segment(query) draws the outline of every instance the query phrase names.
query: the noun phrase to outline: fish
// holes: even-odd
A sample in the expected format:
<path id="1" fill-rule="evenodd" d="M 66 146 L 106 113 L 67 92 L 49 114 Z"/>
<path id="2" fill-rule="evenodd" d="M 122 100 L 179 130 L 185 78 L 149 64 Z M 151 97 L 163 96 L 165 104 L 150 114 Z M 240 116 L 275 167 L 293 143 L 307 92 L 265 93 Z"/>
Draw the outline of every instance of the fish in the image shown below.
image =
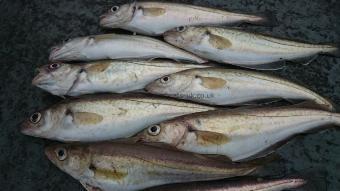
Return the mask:
<path id="1" fill-rule="evenodd" d="M 263 100 L 285 99 L 289 101 L 298 100 L 307 100 L 315 103 L 327 110 L 334 111 L 335 107 L 333 103 L 314 92 L 302 86 L 282 78 L 267 74 L 253 71 L 234 69 L 228 69 L 212 67 L 211 68 L 199 69 L 191 69 L 168 75 L 156 80 L 145 87 L 145 90 L 150 93 L 165 96 L 188 100 L 213 105 L 245 105 L 254 102 L 265 101 Z"/>
<path id="2" fill-rule="evenodd" d="M 120 28 L 141 34 L 152 36 L 158 36 L 169 30 L 182 26 L 199 26 L 233 25 L 241 23 L 247 23 L 264 25 L 269 24 L 271 25 L 275 23 L 275 17 L 271 16 L 267 13 L 258 15 L 252 14 L 247 14 L 235 13 L 217 9 L 184 4 L 159 2 L 134 2 L 132 3 L 128 3 L 120 6 L 114 5 L 108 12 L 101 16 L 100 23 L 101 26 L 107 28 Z"/>
<path id="3" fill-rule="evenodd" d="M 257 179 L 253 178 L 241 178 L 241 180 L 228 180 L 218 181 L 202 182 L 186 183 L 170 185 L 161 186 L 144 190 L 145 191 L 256 191 L 282 191 L 282 190 L 298 188 L 306 184 L 307 181 L 301 178 L 286 178 L 276 179 L 264 180 L 260 178 Z"/>
<path id="4" fill-rule="evenodd" d="M 299 42 L 273 37 L 267 35 L 249 32 L 240 29 L 232 28 L 206 27 L 179 27 L 164 33 L 164 37 L 165 41 L 178 47 L 193 53 L 203 58 L 212 60 L 224 64 L 229 64 L 252 69 L 265 70 L 273 70 L 282 68 L 284 61 L 298 61 L 309 58 L 315 58 L 316 55 L 323 54 L 331 55 L 336 57 L 340 57 L 340 52 L 338 47 L 334 45 L 322 45 Z"/>
<path id="5" fill-rule="evenodd" d="M 203 68 L 208 67 L 207 65 L 189 64 L 185 64 L 167 60 L 153 60 L 151 61 L 135 60 L 117 61 L 111 60 L 107 60 L 103 61 L 91 62 L 84 64 L 70 64 L 58 62 L 42 66 L 38 68 L 39 72 L 33 80 L 31 84 L 58 96 L 78 96 L 86 94 L 103 93 L 124 93 L 144 89 L 145 86 L 155 80 L 161 77 L 172 73 L 194 68 Z"/>
<path id="6" fill-rule="evenodd" d="M 144 59 L 148 60 L 158 58 L 164 58 L 174 60 L 179 60 L 197 63 L 202 63 L 207 62 L 197 56 L 177 48 L 162 41 L 148 37 L 136 35 L 106 34 L 96 35 L 71 39 L 70 39 L 59 45 L 52 47 L 49 58 L 50 62 L 65 61 L 91 61 L 113 59 Z"/>
<path id="7" fill-rule="evenodd" d="M 157 142 L 170 145 L 178 149 L 202 154 L 217 155 L 223 155 L 227 157 L 232 161 L 244 161 L 255 158 L 265 156 L 272 153 L 280 146 L 296 135 L 316 130 L 324 126 L 340 126 L 340 114 L 321 110 L 304 108 L 297 106 L 282 107 L 246 108 L 226 110 L 218 110 L 207 112 L 202 112 L 183 116 L 150 126 L 134 137 L 141 142 Z"/>
<path id="8" fill-rule="evenodd" d="M 122 141 L 124 142 L 110 142 L 87 144 L 78 144 L 54 145 L 46 148 L 45 153 L 49 160 L 60 169 L 79 181 L 88 191 L 110 191 L 114 190 L 125 191 L 134 191 L 165 184 L 186 182 L 214 180 L 247 175 L 261 168 L 264 165 L 249 163 L 228 163 L 201 155 L 150 145 L 140 144 L 132 142 Z"/>
<path id="9" fill-rule="evenodd" d="M 107 95 L 96 95 L 84 96 L 77 98 L 65 100 L 46 109 L 35 112 L 28 118 L 23 121 L 21 125 L 21 132 L 26 135 L 54 140 L 66 142 L 89 142 L 111 140 L 121 138 L 126 138 L 139 132 L 146 127 L 152 124 L 156 123 L 179 116 L 191 113 L 212 110 L 216 108 L 207 106 L 192 103 L 188 103 L 160 97 L 142 94 L 129 94 Z"/>

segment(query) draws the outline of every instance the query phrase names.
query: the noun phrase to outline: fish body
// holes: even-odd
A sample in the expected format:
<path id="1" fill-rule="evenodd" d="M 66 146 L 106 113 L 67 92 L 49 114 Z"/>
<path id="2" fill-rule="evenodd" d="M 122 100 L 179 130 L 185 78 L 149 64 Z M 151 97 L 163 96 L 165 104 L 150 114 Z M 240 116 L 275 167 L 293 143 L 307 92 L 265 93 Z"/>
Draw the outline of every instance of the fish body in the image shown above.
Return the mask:
<path id="1" fill-rule="evenodd" d="M 246 179 L 231 181 L 217 181 L 188 183 L 184 184 L 167 185 L 149 189 L 144 191 L 256 191 L 279 191 L 296 188 L 300 187 L 306 183 L 306 181 L 302 179 L 298 178 L 282 178 L 284 179 L 262 180 L 250 179 Z"/>
<path id="2" fill-rule="evenodd" d="M 247 109 L 242 109 L 205 112 L 184 116 L 155 125 L 151 126 L 136 136 L 142 141 L 151 142 L 162 142 L 173 146 L 179 149 L 192 152 L 204 154 L 225 155 L 233 161 L 240 161 L 259 156 L 261 154 L 265 155 L 272 151 L 272 148 L 295 135 L 313 130 L 319 127 L 329 125 L 340 125 L 340 115 L 337 114 L 319 110 L 290 107 L 288 108 L 269 108 Z"/>
<path id="3" fill-rule="evenodd" d="M 184 99 L 214 105 L 235 105 L 243 103 L 247 103 L 259 100 L 281 98 L 289 100 L 310 100 L 331 111 L 334 110 L 333 104 L 326 99 L 314 92 L 304 87 L 284 79 L 265 74 L 252 71 L 239 70 L 235 69 L 209 68 L 203 69 L 192 69 L 168 75 L 161 78 L 153 82 L 146 86 L 146 90 L 150 93 Z"/>
<path id="4" fill-rule="evenodd" d="M 58 46 L 53 47 L 49 57 L 50 61 L 87 61 L 111 59 L 126 59 L 137 58 L 144 59 L 165 58 L 175 60 L 181 60 L 202 63 L 206 61 L 192 54 L 156 39 L 142 36 L 134 35 L 106 34 L 93 36 L 81 37 L 72 39 Z"/>
<path id="5" fill-rule="evenodd" d="M 146 85 L 159 78 L 166 75 L 188 69 L 197 68 L 202 68 L 209 67 L 203 65 L 185 64 L 169 61 L 156 60 L 150 61 L 119 61 L 107 60 L 105 61 L 98 61 L 80 65 L 61 63 L 54 63 L 40 67 L 39 69 L 39 74 L 33 79 L 32 84 L 58 96 L 77 96 L 86 94 L 101 93 L 123 93 L 143 89 Z"/>
<path id="6" fill-rule="evenodd" d="M 244 14 L 234 13 L 216 9 L 183 4 L 158 2 L 136 2 L 112 7 L 110 11 L 101 17 L 100 25 L 104 27 L 113 28 L 120 28 L 146 35 L 160 35 L 167 31 L 180 26 L 195 26 L 200 25 L 200 26 L 223 25 L 227 24 L 230 25 L 238 23 L 248 23 L 263 24 L 270 21 L 265 16 L 261 16 Z"/>
<path id="7" fill-rule="evenodd" d="M 109 140 L 128 137 L 133 135 L 140 131 L 147 126 L 156 123 L 179 116 L 195 112 L 200 112 L 214 109 L 215 108 L 199 105 L 146 95 L 133 94 L 129 95 L 126 94 L 122 95 L 102 95 L 90 96 L 64 101 L 49 108 L 32 114 L 30 118 L 26 120 L 22 123 L 22 133 L 28 135 L 61 141 L 76 142 L 88 142 L 105 140 Z"/>
<path id="8" fill-rule="evenodd" d="M 164 34 L 164 39 L 169 43 L 207 59 L 213 60 L 221 63 L 230 64 L 256 69 L 276 69 L 274 64 L 283 61 L 288 61 L 312 57 L 318 54 L 333 54 L 338 57 L 339 50 L 336 46 L 328 45 L 319 45 L 292 41 L 249 32 L 237 29 L 232 29 L 212 27 L 187 27 L 185 28 L 172 30 Z"/>
<path id="9" fill-rule="evenodd" d="M 155 146 L 122 142 L 108 142 L 106 143 L 98 143 L 87 145 L 58 145 L 46 148 L 45 152 L 48 158 L 59 168 L 81 182 L 82 185 L 88 190 L 110 191 L 114 190 L 125 191 L 134 191 L 165 184 L 198 181 L 216 180 L 231 177 L 247 175 L 260 167 L 260 165 L 251 164 L 243 163 L 245 164 L 228 163 L 224 161 L 217 160 L 200 155 Z"/>

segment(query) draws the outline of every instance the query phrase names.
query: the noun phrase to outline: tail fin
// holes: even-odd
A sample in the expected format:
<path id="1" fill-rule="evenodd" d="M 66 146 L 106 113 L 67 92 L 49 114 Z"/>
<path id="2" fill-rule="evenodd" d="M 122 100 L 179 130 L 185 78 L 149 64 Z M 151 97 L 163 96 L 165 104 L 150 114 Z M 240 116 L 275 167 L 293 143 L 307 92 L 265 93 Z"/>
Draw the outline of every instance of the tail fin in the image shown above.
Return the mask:
<path id="1" fill-rule="evenodd" d="M 340 58 L 340 44 L 336 45 L 332 45 L 330 46 L 330 50 L 326 52 L 323 53 L 326 55 L 328 55 L 333 56 L 339 58 Z"/>
<path id="2" fill-rule="evenodd" d="M 320 109 L 327 110 L 325 111 L 335 112 L 336 110 L 334 103 L 333 103 L 329 100 L 326 98 L 320 96 L 320 99 L 314 101 L 316 102 L 316 103 L 320 105 Z"/>
<path id="3" fill-rule="evenodd" d="M 277 26 L 278 24 L 278 22 L 276 18 L 275 14 L 269 11 L 266 12 L 258 14 L 253 18 L 251 18 L 246 22 L 248 23 L 257 25 L 270 26 L 270 27 Z"/>
<path id="4" fill-rule="evenodd" d="M 340 126 L 340 114 L 338 113 L 334 113 L 333 116 L 333 121 L 335 125 Z"/>

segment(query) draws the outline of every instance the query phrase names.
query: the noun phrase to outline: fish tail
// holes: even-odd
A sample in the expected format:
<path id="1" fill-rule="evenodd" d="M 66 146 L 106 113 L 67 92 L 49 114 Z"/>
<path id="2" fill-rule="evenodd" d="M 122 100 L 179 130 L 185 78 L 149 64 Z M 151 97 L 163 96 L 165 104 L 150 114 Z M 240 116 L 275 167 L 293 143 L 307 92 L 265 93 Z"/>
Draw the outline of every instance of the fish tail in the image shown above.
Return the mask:
<path id="1" fill-rule="evenodd" d="M 335 112 L 336 108 L 335 109 L 335 104 L 331 101 L 325 98 L 320 96 L 318 100 L 315 100 L 316 103 L 319 104 L 320 108 L 321 109 L 332 112 Z"/>
<path id="2" fill-rule="evenodd" d="M 334 113 L 333 116 L 333 123 L 338 126 L 340 126 L 340 113 Z"/>
<path id="3" fill-rule="evenodd" d="M 257 14 L 253 17 L 248 19 L 247 22 L 248 23 L 257 25 L 270 26 L 277 26 L 278 22 L 276 18 L 276 15 L 269 11 L 268 11 L 261 13 Z"/>
<path id="4" fill-rule="evenodd" d="M 338 45 L 332 45 L 329 47 L 329 51 L 325 52 L 324 54 L 340 58 L 340 44 Z"/>

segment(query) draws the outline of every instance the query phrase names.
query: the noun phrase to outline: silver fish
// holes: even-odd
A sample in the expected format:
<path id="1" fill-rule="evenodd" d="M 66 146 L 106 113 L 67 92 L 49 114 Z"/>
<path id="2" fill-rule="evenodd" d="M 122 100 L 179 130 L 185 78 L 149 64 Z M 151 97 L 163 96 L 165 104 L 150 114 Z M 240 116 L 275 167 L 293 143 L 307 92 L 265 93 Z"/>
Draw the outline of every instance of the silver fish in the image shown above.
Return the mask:
<path id="1" fill-rule="evenodd" d="M 256 101 L 256 100 L 277 98 L 281 98 L 289 100 L 310 100 L 331 111 L 335 110 L 333 104 L 326 99 L 314 92 L 304 87 L 284 79 L 261 73 L 250 71 L 232 69 L 210 68 L 203 69 L 192 69 L 168 75 L 161 78 L 147 85 L 145 89 L 150 93 L 173 97 L 203 103 L 214 105 L 232 105 Z"/>
<path id="2" fill-rule="evenodd" d="M 204 58 L 227 64 L 231 64 L 254 69 L 276 69 L 283 66 L 278 63 L 280 62 L 288 60 L 290 61 L 314 56 L 318 54 L 327 54 L 335 56 L 340 56 L 340 52 L 337 46 L 330 45 L 320 45 L 296 42 L 268 36 L 260 34 L 252 33 L 237 29 L 231 29 L 212 27 L 180 27 L 164 34 L 164 39 L 171 44 L 196 54 Z"/>
<path id="3" fill-rule="evenodd" d="M 165 75 L 193 68 L 204 68 L 209 66 L 201 65 L 185 64 L 169 61 L 156 60 L 150 61 L 117 61 L 108 60 L 104 61 L 93 62 L 81 65 L 61 63 L 54 63 L 38 68 L 39 74 L 33 79 L 32 84 L 53 94 L 59 96 L 77 96 L 87 94 L 99 93 L 103 92 L 110 93 L 123 93 L 143 89 L 146 85 L 159 78 Z"/>
<path id="4" fill-rule="evenodd" d="M 243 176 L 248 174 L 259 168 L 261 165 L 249 163 L 235 164 L 211 158 L 196 154 L 155 146 L 139 144 L 134 144 L 126 142 L 113 142 L 109 143 L 99 143 L 87 145 L 58 145 L 46 148 L 45 152 L 50 161 L 63 171 L 67 173 L 77 180 L 89 191 L 135 191 L 155 186 L 166 184 L 186 182 L 199 181 L 214 180 L 238 176 Z"/>
<path id="5" fill-rule="evenodd" d="M 162 186 L 145 190 L 146 191 L 280 191 L 288 189 L 298 188 L 306 184 L 306 180 L 299 178 L 287 178 L 267 180 L 257 179 L 249 179 L 243 178 L 240 180 L 227 181 L 225 180 L 221 181 L 205 182 L 199 182 L 182 184 L 178 184 Z"/>
<path id="6" fill-rule="evenodd" d="M 119 6 L 114 6 L 105 14 L 101 18 L 100 25 L 104 27 L 113 28 L 120 28 L 146 35 L 160 35 L 167 31 L 180 26 L 195 26 L 200 25 L 200 26 L 223 25 L 227 24 L 229 25 L 239 23 L 270 24 L 272 21 L 271 17 L 265 16 L 234 13 L 216 9 L 190 5 L 185 4 L 157 2 L 133 2 L 135 3 L 130 3 Z"/>
<path id="7" fill-rule="evenodd" d="M 181 60 L 202 63 L 206 61 L 192 54 L 168 44 L 159 40 L 147 37 L 135 35 L 104 34 L 102 35 L 84 37 L 80 37 L 69 40 L 58 46 L 53 47 L 49 57 L 50 61 L 88 61 L 108 59 L 125 59 L 138 58 L 145 59 L 164 58 L 176 60 Z"/>
<path id="8" fill-rule="evenodd" d="M 225 155 L 233 161 L 241 161 L 267 154 L 277 147 L 277 144 L 289 139 L 293 136 L 308 131 L 313 130 L 319 127 L 329 125 L 335 125 L 340 126 L 340 114 L 319 110 L 290 107 L 284 108 L 268 108 L 228 110 L 204 112 L 180 117 L 155 125 L 151 126 L 135 136 L 140 140 L 146 142 L 160 142 L 169 144 L 179 149 L 202 154 L 210 154 Z"/>
<path id="9" fill-rule="evenodd" d="M 105 140 L 109 140 L 128 137 L 133 135 L 149 125 L 179 116 L 192 113 L 212 110 L 215 108 L 195 104 L 187 103 L 169 99 L 140 94 L 125 94 L 121 95 L 104 95 L 88 96 L 77 99 L 67 100 L 42 111 L 36 112 L 23 122 L 21 132 L 27 135 L 62 141 L 67 141 L 72 142 L 77 141 L 88 142 Z"/>

